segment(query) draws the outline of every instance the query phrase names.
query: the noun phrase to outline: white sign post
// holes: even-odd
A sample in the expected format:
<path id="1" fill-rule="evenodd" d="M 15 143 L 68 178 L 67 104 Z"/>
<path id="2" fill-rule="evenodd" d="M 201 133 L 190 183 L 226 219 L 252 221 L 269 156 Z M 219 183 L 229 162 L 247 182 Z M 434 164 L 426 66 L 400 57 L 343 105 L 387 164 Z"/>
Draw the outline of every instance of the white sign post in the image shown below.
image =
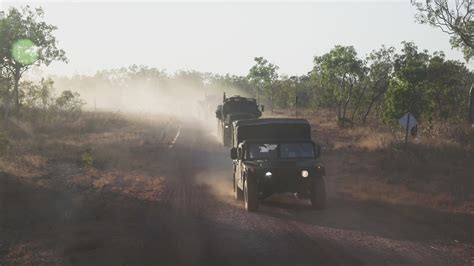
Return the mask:
<path id="1" fill-rule="evenodd" d="M 409 142 L 408 141 L 408 135 L 411 130 L 416 126 L 417 126 L 417 122 L 414 116 L 409 112 L 407 112 L 399 121 L 401 126 L 406 129 L 405 143 Z"/>

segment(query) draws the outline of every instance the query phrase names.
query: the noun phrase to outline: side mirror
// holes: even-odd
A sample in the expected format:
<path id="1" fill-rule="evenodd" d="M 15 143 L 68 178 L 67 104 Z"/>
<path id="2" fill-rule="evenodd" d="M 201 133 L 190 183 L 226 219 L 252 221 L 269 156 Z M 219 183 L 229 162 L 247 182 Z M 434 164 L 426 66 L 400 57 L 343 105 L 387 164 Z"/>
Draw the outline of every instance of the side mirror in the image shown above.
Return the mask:
<path id="1" fill-rule="evenodd" d="M 260 108 L 263 113 L 264 111 L 264 105 L 260 105 Z"/>
<path id="2" fill-rule="evenodd" d="M 234 146 L 233 148 L 231 148 L 230 152 L 230 156 L 232 160 L 238 159 L 237 158 L 237 150 Z"/>

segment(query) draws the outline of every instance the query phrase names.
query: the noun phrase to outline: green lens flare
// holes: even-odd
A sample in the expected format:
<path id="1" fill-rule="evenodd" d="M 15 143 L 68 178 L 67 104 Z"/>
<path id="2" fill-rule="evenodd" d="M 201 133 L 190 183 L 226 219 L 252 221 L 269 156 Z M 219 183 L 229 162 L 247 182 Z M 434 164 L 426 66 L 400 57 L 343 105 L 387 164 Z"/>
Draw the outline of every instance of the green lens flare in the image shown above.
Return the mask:
<path id="1" fill-rule="evenodd" d="M 34 43 L 31 40 L 27 39 L 20 39 L 13 44 L 12 49 L 12 56 L 16 62 L 17 62 L 23 65 L 30 65 L 34 63 L 38 58 L 38 50 Z"/>

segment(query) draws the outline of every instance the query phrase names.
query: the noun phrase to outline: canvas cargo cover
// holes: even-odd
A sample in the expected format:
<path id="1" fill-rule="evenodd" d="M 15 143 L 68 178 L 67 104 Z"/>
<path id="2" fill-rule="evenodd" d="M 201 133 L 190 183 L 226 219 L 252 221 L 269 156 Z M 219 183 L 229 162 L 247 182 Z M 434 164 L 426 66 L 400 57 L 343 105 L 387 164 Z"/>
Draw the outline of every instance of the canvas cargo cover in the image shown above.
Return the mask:
<path id="1" fill-rule="evenodd" d="M 259 119 L 241 120 L 234 122 L 234 127 L 233 146 L 236 146 L 244 140 L 283 140 L 306 139 L 311 140 L 311 129 L 307 120 L 303 119 L 268 118 L 264 119 Z"/>

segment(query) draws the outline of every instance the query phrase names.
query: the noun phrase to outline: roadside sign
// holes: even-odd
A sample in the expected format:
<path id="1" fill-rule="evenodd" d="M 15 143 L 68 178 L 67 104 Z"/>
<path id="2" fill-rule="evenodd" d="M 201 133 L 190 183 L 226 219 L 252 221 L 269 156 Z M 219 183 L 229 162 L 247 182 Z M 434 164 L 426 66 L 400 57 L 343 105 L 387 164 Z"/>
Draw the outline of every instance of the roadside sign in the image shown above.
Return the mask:
<path id="1" fill-rule="evenodd" d="M 413 127 L 417 126 L 417 122 L 414 116 L 409 112 L 408 112 L 399 120 L 400 124 L 404 129 L 411 130 L 413 129 Z"/>
<path id="2" fill-rule="evenodd" d="M 407 112 L 399 121 L 401 126 L 405 129 L 405 143 L 408 143 L 408 134 L 411 130 L 412 134 L 415 132 L 414 135 L 416 135 L 416 132 L 417 122 L 414 116 L 409 112 Z M 412 130 L 415 129 L 414 131 Z"/>

